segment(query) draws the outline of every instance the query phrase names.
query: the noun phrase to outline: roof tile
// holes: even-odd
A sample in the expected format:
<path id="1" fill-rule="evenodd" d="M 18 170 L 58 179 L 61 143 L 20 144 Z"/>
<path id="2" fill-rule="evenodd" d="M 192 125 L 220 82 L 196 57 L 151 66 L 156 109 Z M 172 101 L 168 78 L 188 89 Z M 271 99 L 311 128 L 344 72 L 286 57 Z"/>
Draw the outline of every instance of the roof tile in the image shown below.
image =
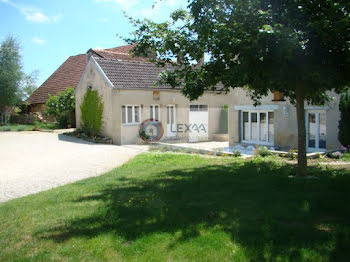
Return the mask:
<path id="1" fill-rule="evenodd" d="M 71 56 L 34 92 L 28 100 L 28 104 L 37 104 L 46 103 L 46 102 L 50 95 L 56 95 L 60 92 L 65 90 L 69 87 L 76 87 L 81 77 L 88 62 L 88 54 L 79 54 L 81 55 Z M 127 45 L 118 47 L 100 50 L 98 49 L 91 49 L 94 53 L 91 55 L 96 56 L 117 59 L 121 60 L 136 61 L 146 61 L 146 58 L 140 57 L 135 57 L 131 56 L 130 51 L 133 47 L 133 45 Z"/>
<path id="2" fill-rule="evenodd" d="M 108 78 L 116 88 L 132 88 L 137 89 L 152 88 L 156 82 L 159 78 L 159 74 L 165 70 L 166 68 L 158 67 L 154 64 L 148 62 L 126 61 L 120 61 L 115 59 L 95 58 L 96 61 L 104 72 Z M 157 86 L 157 88 L 168 89 L 172 89 L 172 86 Z"/>

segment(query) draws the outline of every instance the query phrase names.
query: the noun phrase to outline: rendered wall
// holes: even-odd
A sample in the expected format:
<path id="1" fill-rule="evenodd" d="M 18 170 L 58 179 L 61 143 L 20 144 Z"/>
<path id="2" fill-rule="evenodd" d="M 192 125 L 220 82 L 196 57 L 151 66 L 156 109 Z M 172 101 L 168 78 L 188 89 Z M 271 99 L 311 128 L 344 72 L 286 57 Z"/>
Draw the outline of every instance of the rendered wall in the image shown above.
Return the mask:
<path id="1" fill-rule="evenodd" d="M 278 109 L 274 111 L 274 145 L 283 149 L 293 148 L 297 148 L 297 127 L 296 108 L 288 101 L 273 101 L 273 96 L 272 94 L 261 99 L 261 105 L 277 105 Z M 237 88 L 231 91 L 231 95 L 232 99 L 230 104 L 229 113 L 229 144 L 234 145 L 240 143 L 240 110 L 235 110 L 235 106 L 243 105 L 246 106 L 253 106 L 253 102 L 247 94 L 245 90 L 241 88 Z M 333 97 L 332 101 L 327 105 L 322 108 L 326 108 L 326 117 L 327 125 L 326 123 L 327 134 L 326 139 L 327 149 L 334 149 L 339 148 L 340 144 L 338 140 L 338 124 L 340 117 L 340 113 L 338 108 L 339 102 L 339 96 L 331 92 L 329 96 Z M 312 106 L 304 105 L 308 108 L 313 108 Z"/>

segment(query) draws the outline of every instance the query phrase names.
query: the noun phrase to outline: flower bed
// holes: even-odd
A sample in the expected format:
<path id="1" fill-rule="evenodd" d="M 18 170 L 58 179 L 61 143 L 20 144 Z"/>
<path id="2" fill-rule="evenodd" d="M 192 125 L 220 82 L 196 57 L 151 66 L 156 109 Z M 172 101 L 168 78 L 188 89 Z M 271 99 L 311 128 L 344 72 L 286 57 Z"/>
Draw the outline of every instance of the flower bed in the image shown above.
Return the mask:
<path id="1" fill-rule="evenodd" d="M 72 132 L 64 133 L 64 135 L 67 135 L 82 139 L 86 140 L 90 142 L 102 144 L 113 144 L 113 142 L 111 138 L 101 135 L 93 136 L 89 136 L 83 132 L 79 131 L 76 131 Z"/>

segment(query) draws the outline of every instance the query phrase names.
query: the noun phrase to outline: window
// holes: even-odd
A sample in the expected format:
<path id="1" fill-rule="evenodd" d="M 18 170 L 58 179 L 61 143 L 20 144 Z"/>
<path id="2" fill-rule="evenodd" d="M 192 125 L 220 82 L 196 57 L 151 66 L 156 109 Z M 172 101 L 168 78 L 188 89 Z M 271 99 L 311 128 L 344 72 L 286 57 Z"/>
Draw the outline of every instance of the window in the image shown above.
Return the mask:
<path id="1" fill-rule="evenodd" d="M 153 100 L 160 100 L 160 92 L 158 91 L 153 91 Z"/>
<path id="2" fill-rule="evenodd" d="M 272 101 L 285 101 L 284 97 L 284 93 L 279 91 L 274 91 L 273 94 L 274 97 Z"/>
<path id="3" fill-rule="evenodd" d="M 141 107 L 138 105 L 123 105 L 122 108 L 122 124 L 126 125 L 131 124 L 137 124 L 141 122 Z"/>
<path id="4" fill-rule="evenodd" d="M 190 105 L 190 111 L 198 111 L 198 105 Z"/>
<path id="5" fill-rule="evenodd" d="M 150 108 L 150 118 L 154 120 L 160 121 L 160 106 L 158 105 L 151 105 Z"/>
<path id="6" fill-rule="evenodd" d="M 199 105 L 199 111 L 208 111 L 208 105 Z"/>
<path id="7" fill-rule="evenodd" d="M 190 105 L 190 111 L 204 111 L 204 112 L 208 111 L 208 105 Z"/>
<path id="8" fill-rule="evenodd" d="M 241 111 L 241 138 L 242 142 L 249 143 L 264 144 L 269 145 L 273 145 L 274 141 L 274 113 L 265 111 Z"/>
<path id="9" fill-rule="evenodd" d="M 171 124 L 171 125 L 175 124 L 175 106 L 173 105 L 168 105 L 167 108 L 167 124 Z"/>

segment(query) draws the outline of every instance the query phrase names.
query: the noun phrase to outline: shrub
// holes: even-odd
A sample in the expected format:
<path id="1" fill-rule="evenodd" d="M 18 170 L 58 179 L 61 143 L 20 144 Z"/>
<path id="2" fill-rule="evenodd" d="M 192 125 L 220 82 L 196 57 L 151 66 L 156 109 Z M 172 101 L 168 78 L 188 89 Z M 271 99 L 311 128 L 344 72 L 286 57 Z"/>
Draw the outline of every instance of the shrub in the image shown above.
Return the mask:
<path id="1" fill-rule="evenodd" d="M 152 146 L 149 146 L 149 151 L 152 151 L 150 152 L 155 151 L 159 151 L 159 147 L 154 145 L 150 145 Z"/>
<path id="2" fill-rule="evenodd" d="M 234 151 L 233 154 L 234 157 L 238 157 L 241 156 L 241 152 L 239 151 Z"/>
<path id="3" fill-rule="evenodd" d="M 297 157 L 297 153 L 298 151 L 294 149 L 292 149 L 288 151 L 288 157 L 291 159 L 295 159 Z"/>
<path id="4" fill-rule="evenodd" d="M 94 91 L 90 89 L 88 89 L 84 96 L 83 101 L 80 107 L 81 112 L 82 128 L 85 133 L 91 136 L 96 136 L 100 132 L 103 122 L 103 108 L 104 106 L 101 95 L 100 97 L 97 90 Z"/>
<path id="5" fill-rule="evenodd" d="M 193 150 L 190 148 L 185 148 L 185 153 L 189 154 L 193 153 Z"/>
<path id="6" fill-rule="evenodd" d="M 343 157 L 343 153 L 339 152 L 341 151 L 335 151 L 337 152 L 332 152 L 330 155 L 330 157 L 336 159 L 341 159 L 339 158 Z"/>
<path id="7" fill-rule="evenodd" d="M 263 146 L 256 149 L 256 155 L 258 155 L 264 157 L 271 155 L 271 153 L 266 146 Z"/>
<path id="8" fill-rule="evenodd" d="M 169 149 L 167 145 L 163 145 L 160 147 L 160 151 L 162 152 L 166 152 L 170 150 Z"/>
<path id="9" fill-rule="evenodd" d="M 46 104 L 47 107 L 46 112 L 49 116 L 53 116 L 58 122 L 60 127 L 65 128 L 69 124 L 73 126 L 75 126 L 75 103 L 74 88 L 67 88 L 66 90 L 59 93 L 58 95 L 54 96 L 50 96 Z"/>
<path id="10" fill-rule="evenodd" d="M 227 105 L 223 105 L 221 109 L 220 118 L 220 133 L 225 134 L 229 133 L 228 132 L 228 107 Z"/>
<path id="11" fill-rule="evenodd" d="M 323 156 L 320 152 L 316 152 L 315 154 L 315 158 L 318 159 L 323 158 Z"/>
<path id="12" fill-rule="evenodd" d="M 4 126 L 2 127 L 2 131 L 8 132 L 6 131 L 11 131 L 11 127 L 9 126 Z"/>
<path id="13" fill-rule="evenodd" d="M 339 129 L 338 138 L 340 142 L 343 146 L 349 147 L 350 145 L 350 96 L 348 92 L 347 94 L 343 94 L 340 99 L 339 108 L 341 114 L 339 122 Z"/>
<path id="14" fill-rule="evenodd" d="M 25 129 L 25 127 L 23 126 L 18 126 L 17 129 L 17 131 L 24 131 Z"/>

